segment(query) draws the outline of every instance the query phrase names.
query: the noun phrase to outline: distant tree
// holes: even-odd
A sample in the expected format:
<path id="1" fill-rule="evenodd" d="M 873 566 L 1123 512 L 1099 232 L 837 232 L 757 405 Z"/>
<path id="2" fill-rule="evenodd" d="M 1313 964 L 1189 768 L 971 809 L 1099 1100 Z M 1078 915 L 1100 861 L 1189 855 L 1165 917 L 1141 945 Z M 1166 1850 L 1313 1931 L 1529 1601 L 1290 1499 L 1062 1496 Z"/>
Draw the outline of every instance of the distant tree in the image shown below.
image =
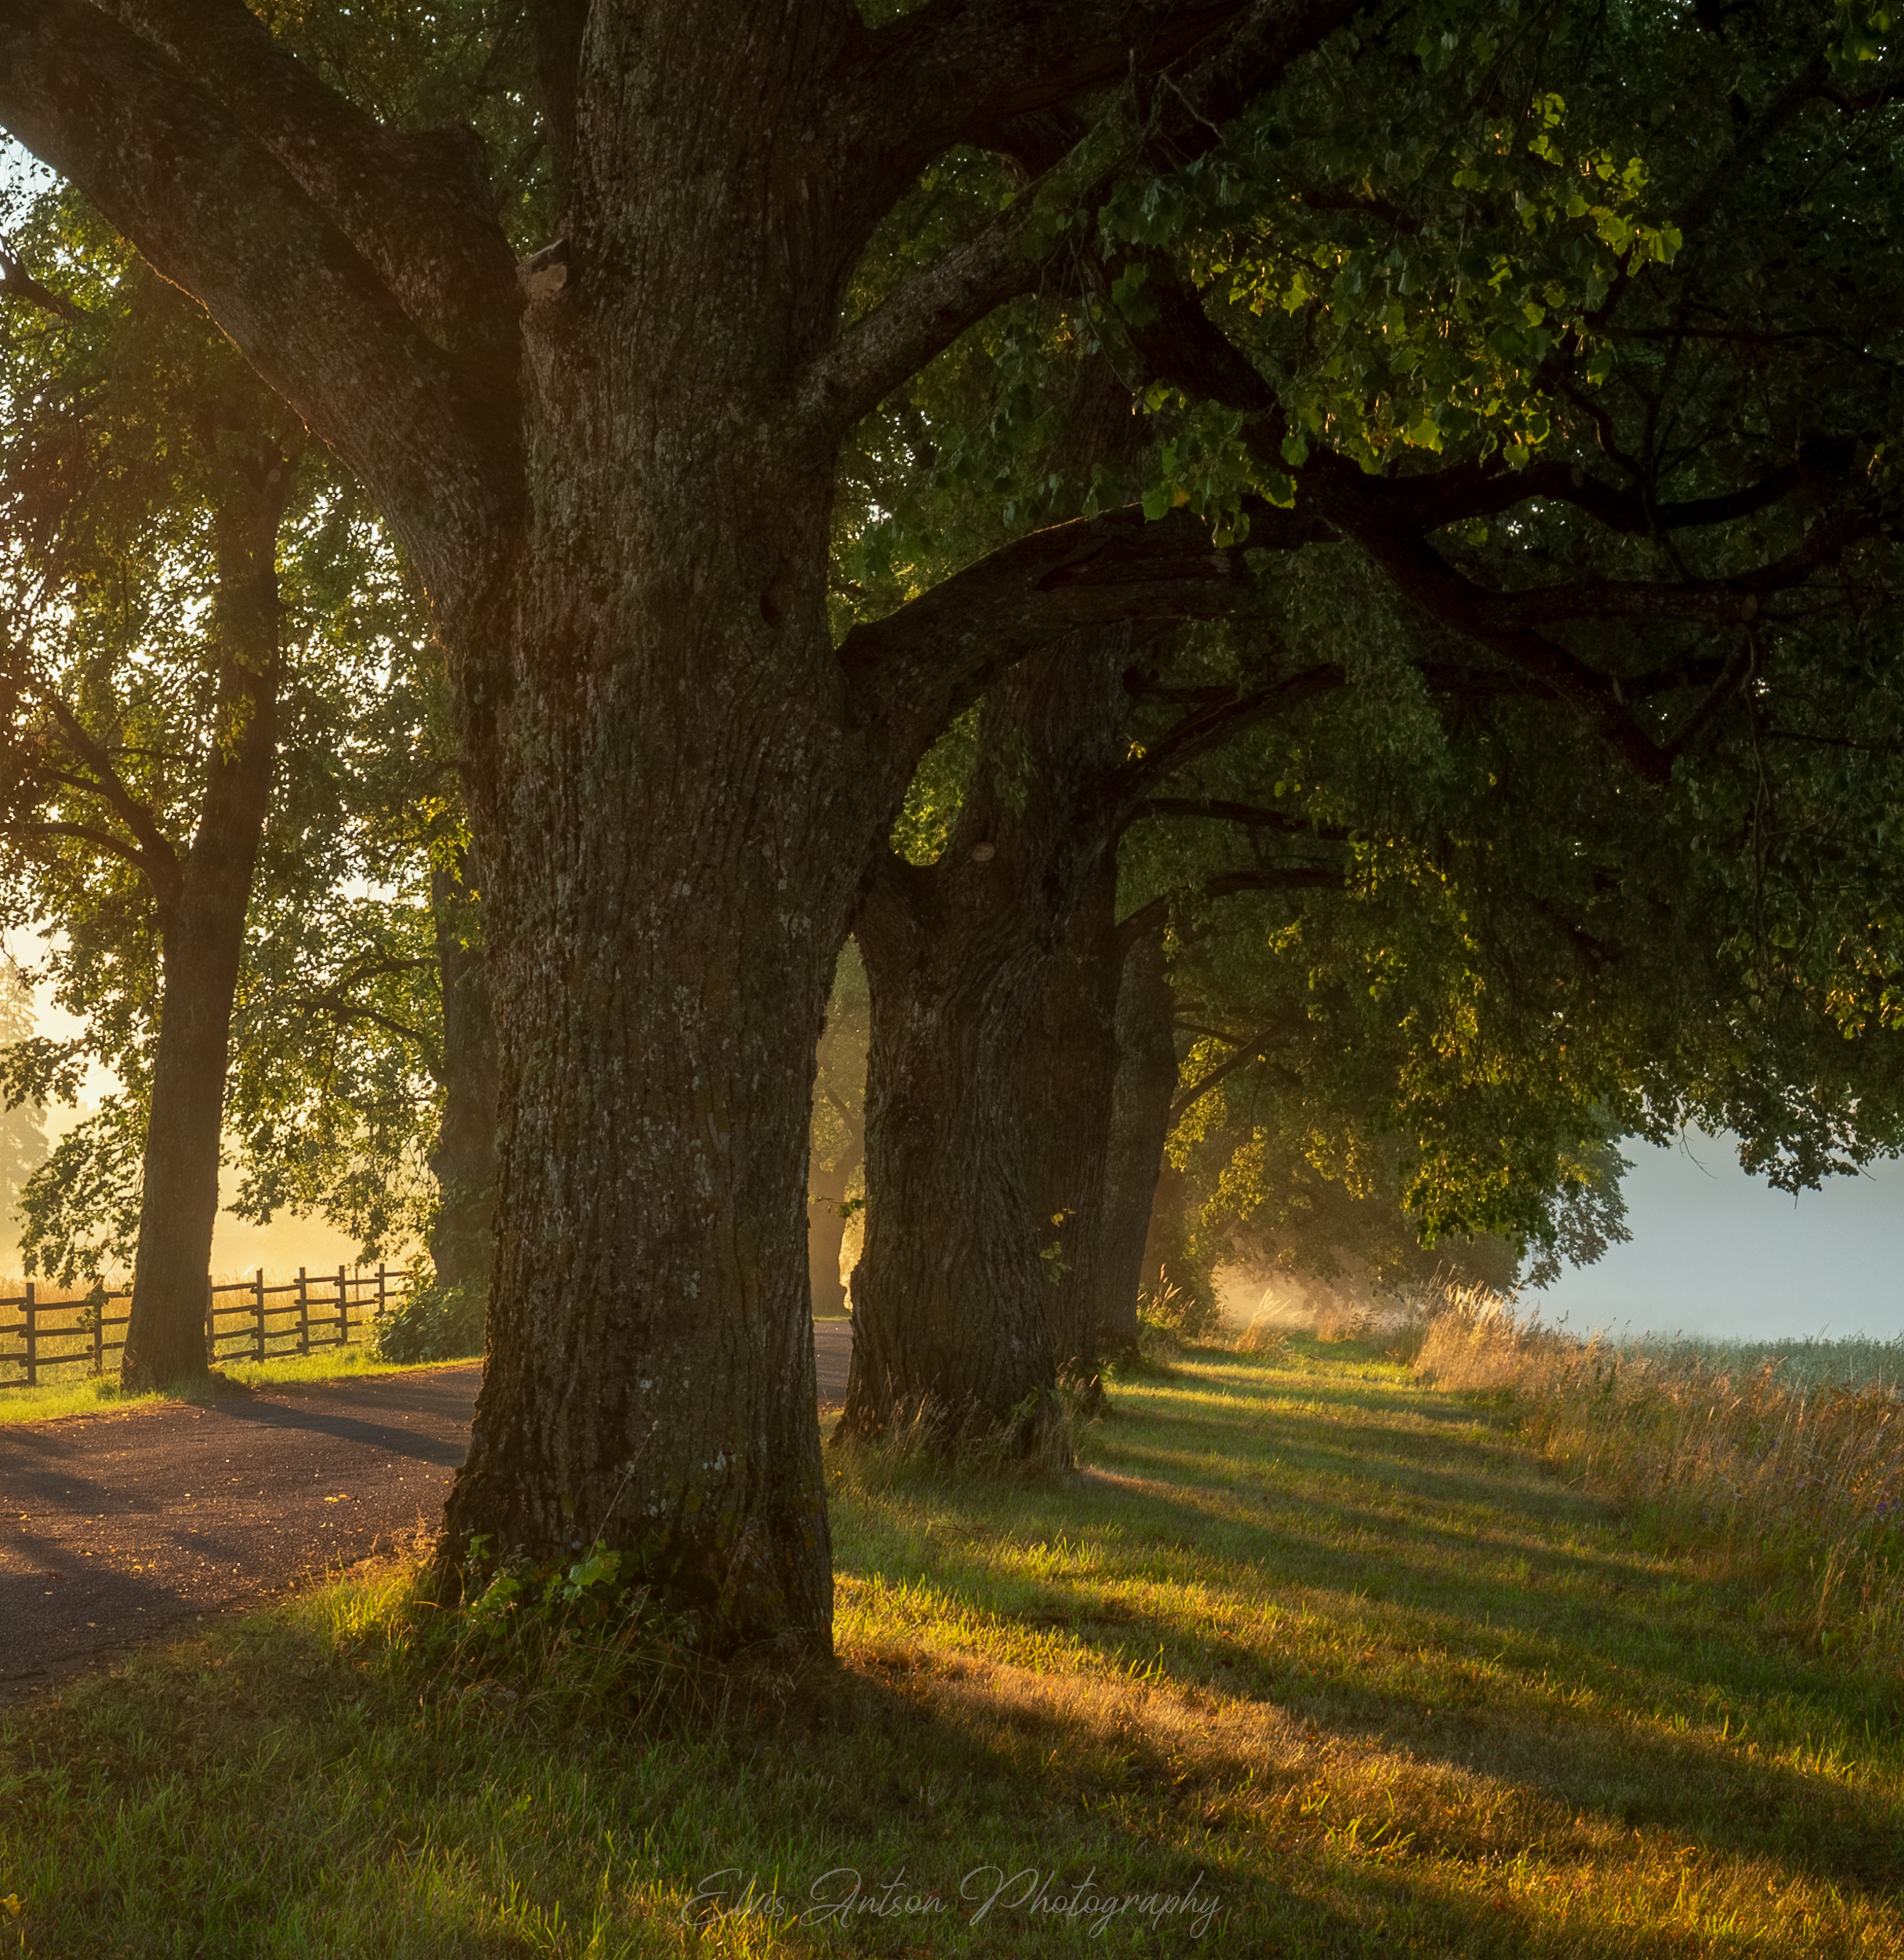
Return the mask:
<path id="1" fill-rule="evenodd" d="M 154 281 L 66 193 L 20 194 L 13 235 L 60 275 L 60 288 L 13 281 L 16 324 L 3 381 L 13 423 L 0 459 L 13 573 L 9 615 L 20 675 L 10 906 L 60 928 L 50 961 L 66 1003 L 89 1022 L 80 1043 L 22 1046 L 9 1066 L 45 1090 L 71 1077 L 82 1048 L 121 1076 L 121 1091 L 65 1139 L 27 1200 L 31 1256 L 68 1278 L 135 1261 L 152 1148 L 180 1148 L 159 1083 L 165 1037 L 152 920 L 125 884 L 136 818 L 186 869 L 219 853 L 180 842 L 207 701 L 190 681 L 219 574 L 213 500 L 234 400 L 281 414 L 190 303 Z M 263 1223 L 282 1208 L 326 1216 L 375 1258 L 428 1241 L 435 1276 L 480 1339 L 492 1202 L 495 1085 L 478 915 L 445 682 L 411 581 L 349 487 L 313 456 L 276 546 L 282 642 L 269 716 L 249 723 L 249 739 L 276 746 L 264 804 L 255 785 L 245 823 L 258 822 L 248 887 L 229 894 L 219 932 L 238 953 L 219 1122 L 240 1172 L 235 1210 Z M 181 1341 L 197 1351 L 203 1275 L 172 1288 Z M 165 1263 L 148 1244 L 137 1311 L 148 1332 Z M 106 735 L 77 772 L 58 760 L 71 728 Z M 188 1156 L 205 1158 L 211 1116 L 200 1108 Z"/>
<path id="2" fill-rule="evenodd" d="M 0 829 L 15 913 L 60 935 L 63 1005 L 112 992 L 103 1038 L 130 1078 L 126 1098 L 64 1140 L 26 1201 L 27 1261 L 47 1250 L 51 1189 L 96 1142 L 120 1171 L 132 1155 L 131 1098 L 141 1134 L 134 1292 L 124 1362 L 127 1379 L 143 1386 L 203 1376 L 205 1275 L 216 1213 L 229 1021 L 278 741 L 284 666 L 278 571 L 279 529 L 296 497 L 303 438 L 279 405 L 207 331 L 198 311 L 140 270 L 119 271 L 108 245 L 97 253 L 87 304 L 30 295 L 34 329 L 12 338 L 3 386 L 11 413 L 0 465 L 8 557 L 3 648 L 5 791 Z M 14 1088 L 43 1097 L 71 1076 L 81 1045 L 24 1042 L 8 1052 Z"/>
<path id="3" fill-rule="evenodd" d="M 837 1313 L 846 1301 L 840 1269 L 852 1206 L 851 1193 L 864 1163 L 865 1129 L 865 1094 L 866 1060 L 869 1037 L 869 1003 L 865 971 L 856 943 L 849 941 L 842 953 L 824 1031 L 818 1047 L 809 1171 L 809 1258 L 811 1299 L 814 1312 Z"/>
<path id="4" fill-rule="evenodd" d="M 24 1100 L 10 1104 L 0 1115 L 0 1232 L 16 1248 L 21 1226 L 18 1202 L 27 1182 L 49 1155 L 45 1106 L 37 1102 Z M 31 1039 L 37 1026 L 32 986 L 18 966 L 9 961 L 0 968 L 0 1044 L 10 1044 Z"/>

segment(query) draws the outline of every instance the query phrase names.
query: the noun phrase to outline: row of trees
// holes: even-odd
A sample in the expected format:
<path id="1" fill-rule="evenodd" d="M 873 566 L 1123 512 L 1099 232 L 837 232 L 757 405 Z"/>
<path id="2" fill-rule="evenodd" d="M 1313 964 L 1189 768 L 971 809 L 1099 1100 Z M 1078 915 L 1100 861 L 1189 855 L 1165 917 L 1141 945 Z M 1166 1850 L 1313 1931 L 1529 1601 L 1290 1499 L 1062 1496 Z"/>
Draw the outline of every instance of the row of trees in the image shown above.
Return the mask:
<path id="1" fill-rule="evenodd" d="M 815 1047 L 863 973 L 869 1045 L 865 1105 L 822 1109 L 823 1166 L 865 1180 L 849 1425 L 867 1436 L 913 1415 L 1061 1452 L 1057 1387 L 1127 1335 L 1162 1154 L 1199 1202 L 1162 1220 L 1189 1260 L 1330 1245 L 1328 1190 L 1399 1201 L 1431 1239 L 1502 1238 L 1539 1264 L 1614 1229 L 1608 1139 L 1695 1116 L 1738 1130 L 1755 1166 L 1801 1184 L 1899 1142 L 1896 1016 L 1898 174 L 1893 57 L 1877 16 L 1790 0 L 1745 12 L 1278 0 L 575 4 L 249 12 L 236 0 L 0 0 L 0 121 L 61 177 L 49 204 L 97 242 L 49 236 L 6 279 L 65 376 L 127 321 L 190 321 L 162 498 L 140 490 L 156 377 L 50 416 L 53 521 L 16 495 L 12 843 L 45 917 L 151 907 L 145 965 L 91 964 L 147 1127 L 131 1367 L 184 1373 L 198 1323 L 169 1283 L 216 1202 L 216 1047 L 241 1030 L 227 1109 L 259 1203 L 380 1190 L 381 1093 L 408 1069 L 442 1105 L 443 1228 L 481 1257 L 481 1156 L 499 1111 L 485 1385 L 439 1558 L 450 1598 L 473 1537 L 548 1557 L 602 1536 L 725 1645 L 826 1642 L 831 1591 L 809 1338 Z M 387 922 L 310 984 L 296 924 L 314 906 Z M 282 737 L 292 647 L 313 649 L 299 742 Z M 169 1108 L 211 1154 L 161 1163 L 152 1145 Z M 321 761 L 341 822 L 296 815 Z M 380 605 L 417 607 L 430 630 L 360 629 Z M 430 975 L 434 1017 L 397 1009 L 404 975 Z M 418 901 L 389 932 L 400 858 Z"/>

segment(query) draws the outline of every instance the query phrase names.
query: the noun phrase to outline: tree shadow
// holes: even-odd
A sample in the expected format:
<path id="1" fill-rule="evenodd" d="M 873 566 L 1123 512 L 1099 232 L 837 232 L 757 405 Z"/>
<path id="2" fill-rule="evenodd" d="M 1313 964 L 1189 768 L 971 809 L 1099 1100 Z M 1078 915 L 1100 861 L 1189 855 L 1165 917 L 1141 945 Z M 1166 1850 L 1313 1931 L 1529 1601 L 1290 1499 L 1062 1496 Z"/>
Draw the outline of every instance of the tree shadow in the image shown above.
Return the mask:
<path id="1" fill-rule="evenodd" d="M 1626 1830 L 1655 1827 L 1737 1857 L 1769 1859 L 1888 1904 L 1904 1877 L 1904 1814 L 1887 1792 L 1774 1758 L 1795 1737 L 1895 1734 L 1899 1711 L 1880 1688 L 1776 1645 L 1744 1622 L 1745 1598 L 1719 1598 L 1740 1617 L 1719 1623 L 1709 1586 L 1619 1541 L 1612 1512 L 1562 1486 L 1519 1447 L 1487 1437 L 1450 1463 L 1450 1439 L 1383 1427 L 1382 1415 L 1419 1417 L 1418 1392 L 1362 1414 L 1361 1433 L 1319 1437 L 1297 1416 L 1269 1406 L 1195 1421 L 1215 1446 L 1199 1450 L 1174 1421 L 1104 1432 L 1091 1467 L 1055 1502 L 955 1482 L 938 1487 L 934 1500 L 963 1526 L 933 1540 L 918 1577 L 1030 1626 L 1061 1630 L 1113 1669 L 1159 1661 L 1185 1689 L 1213 1686 L 1297 1713 L 1330 1734 L 1514 1788 Z M 1300 1611 L 1305 1592 L 1336 1601 L 1344 1637 L 1322 1656 L 1209 1619 L 1187 1628 L 1181 1614 L 1142 1603 L 1147 1585 L 1213 1581 L 1240 1597 Z M 1041 1571 L 1036 1602 L 1016 1612 L 991 1555 L 996 1541 L 1019 1529 L 1092 1548 L 1079 1576 Z M 1240 1428 L 1251 1436 L 1244 1475 L 1229 1452 Z M 1275 1384 L 1230 1384 L 1267 1403 Z M 1775 1704 L 1776 1729 L 1761 1740 L 1753 1730 Z"/>

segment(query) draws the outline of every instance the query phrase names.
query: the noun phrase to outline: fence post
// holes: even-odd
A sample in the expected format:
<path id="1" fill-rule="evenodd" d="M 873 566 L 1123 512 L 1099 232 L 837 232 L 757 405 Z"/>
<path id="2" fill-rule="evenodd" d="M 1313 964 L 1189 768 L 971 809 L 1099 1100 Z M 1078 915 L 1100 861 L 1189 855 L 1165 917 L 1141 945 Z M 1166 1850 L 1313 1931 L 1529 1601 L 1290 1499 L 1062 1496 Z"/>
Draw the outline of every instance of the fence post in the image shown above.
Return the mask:
<path id="1" fill-rule="evenodd" d="M 304 1267 L 299 1266 L 298 1277 L 299 1346 L 299 1354 L 308 1355 L 310 1352 L 309 1306 L 306 1271 Z"/>
<path id="2" fill-rule="evenodd" d="M 104 1307 L 106 1304 L 103 1282 L 96 1282 L 95 1291 L 100 1296 L 93 1304 L 93 1323 L 92 1329 L 92 1373 L 96 1377 L 103 1374 Z"/>
<path id="3" fill-rule="evenodd" d="M 37 1387 L 37 1331 L 35 1292 L 34 1283 L 29 1279 L 26 1283 L 24 1309 L 25 1318 L 25 1363 L 27 1386 Z"/>
<path id="4" fill-rule="evenodd" d="M 205 1300 L 205 1327 L 207 1367 L 216 1365 L 215 1294 L 213 1279 L 208 1273 Z"/>
<path id="5" fill-rule="evenodd" d="M 255 1283 L 254 1303 L 255 1354 L 256 1360 L 262 1361 L 266 1358 L 266 1304 L 263 1269 L 261 1264 L 257 1271 Z"/>
<path id="6" fill-rule="evenodd" d="M 337 1275 L 339 1312 L 339 1345 L 348 1345 L 350 1338 L 349 1314 L 349 1298 L 346 1288 L 346 1267 L 340 1263 Z"/>

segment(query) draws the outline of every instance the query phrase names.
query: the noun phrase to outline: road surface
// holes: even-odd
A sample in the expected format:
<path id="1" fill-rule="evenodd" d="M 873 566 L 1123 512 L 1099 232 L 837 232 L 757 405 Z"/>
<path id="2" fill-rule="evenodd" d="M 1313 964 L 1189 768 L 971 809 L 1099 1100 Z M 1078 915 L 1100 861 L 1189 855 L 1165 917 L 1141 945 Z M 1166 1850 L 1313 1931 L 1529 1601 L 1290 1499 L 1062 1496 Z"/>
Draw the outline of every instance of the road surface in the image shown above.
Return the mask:
<path id="1" fill-rule="evenodd" d="M 0 1693 L 15 1693 L 212 1615 L 255 1606 L 267 1596 L 433 1530 L 455 1468 L 462 1461 L 481 1370 L 470 1366 L 266 1388 L 204 1406 L 168 1403 L 0 1428 Z M 842 1399 L 850 1349 L 849 1323 L 816 1327 L 816 1359 L 821 1403 Z"/>

